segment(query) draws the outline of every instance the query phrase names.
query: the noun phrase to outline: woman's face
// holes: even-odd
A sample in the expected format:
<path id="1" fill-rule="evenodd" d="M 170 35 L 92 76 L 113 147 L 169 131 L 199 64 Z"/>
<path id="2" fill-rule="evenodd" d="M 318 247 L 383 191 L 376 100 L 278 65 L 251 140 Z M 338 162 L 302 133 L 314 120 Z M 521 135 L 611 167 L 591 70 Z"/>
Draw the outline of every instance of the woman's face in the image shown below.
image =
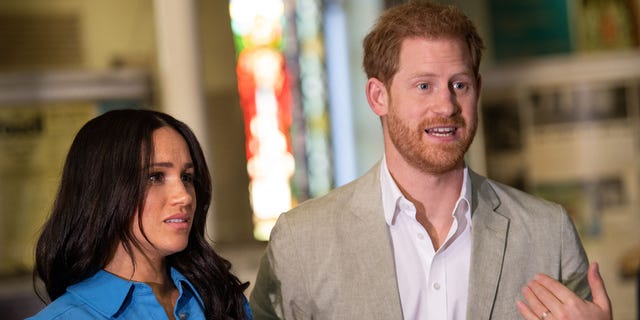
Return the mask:
<path id="1" fill-rule="evenodd" d="M 149 258 L 162 258 L 186 249 L 196 206 L 196 198 L 194 184 L 194 167 L 186 141 L 177 131 L 169 127 L 162 127 L 153 132 L 153 155 L 151 160 L 145 201 L 141 217 L 142 221 L 141 226 L 144 231 L 144 236 L 139 227 L 138 215 L 133 219 L 133 232 L 137 240 L 141 245 L 144 252 Z"/>

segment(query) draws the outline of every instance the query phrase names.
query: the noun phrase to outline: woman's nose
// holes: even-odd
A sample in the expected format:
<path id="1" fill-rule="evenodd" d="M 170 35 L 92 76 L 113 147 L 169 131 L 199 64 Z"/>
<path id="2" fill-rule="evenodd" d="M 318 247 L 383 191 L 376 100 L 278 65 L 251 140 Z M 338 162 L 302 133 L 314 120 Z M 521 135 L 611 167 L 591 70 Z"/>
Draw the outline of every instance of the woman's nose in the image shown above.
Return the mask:
<path id="1" fill-rule="evenodd" d="M 172 194 L 172 203 L 186 206 L 191 204 L 193 200 L 193 197 L 189 187 L 182 182 L 182 179 L 174 183 Z"/>

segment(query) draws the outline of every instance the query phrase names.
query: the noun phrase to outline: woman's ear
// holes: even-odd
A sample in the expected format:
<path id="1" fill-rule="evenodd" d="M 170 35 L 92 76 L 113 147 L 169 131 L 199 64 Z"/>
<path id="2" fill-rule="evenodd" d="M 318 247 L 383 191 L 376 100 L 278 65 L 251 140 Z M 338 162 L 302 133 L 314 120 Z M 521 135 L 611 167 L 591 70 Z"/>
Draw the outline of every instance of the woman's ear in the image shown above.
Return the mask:
<path id="1" fill-rule="evenodd" d="M 387 114 L 388 110 L 388 95 L 387 90 L 385 86 L 381 81 L 376 78 L 369 78 L 366 85 L 366 94 L 369 105 L 371 109 L 375 114 L 379 116 L 383 116 Z"/>

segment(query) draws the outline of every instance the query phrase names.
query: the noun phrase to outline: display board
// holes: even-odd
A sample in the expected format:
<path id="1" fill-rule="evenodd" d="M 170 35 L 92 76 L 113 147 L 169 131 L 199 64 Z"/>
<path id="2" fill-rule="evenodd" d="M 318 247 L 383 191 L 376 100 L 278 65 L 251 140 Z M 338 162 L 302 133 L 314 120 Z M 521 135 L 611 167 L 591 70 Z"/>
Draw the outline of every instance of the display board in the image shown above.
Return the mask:
<path id="1" fill-rule="evenodd" d="M 149 87 L 146 76 L 143 72 L 122 70 L 102 73 L 68 72 L 0 75 L 0 277 L 30 273 L 33 265 L 34 247 L 40 230 L 49 213 L 56 192 L 67 151 L 76 133 L 85 122 L 109 109 L 144 107 L 148 102 Z"/>

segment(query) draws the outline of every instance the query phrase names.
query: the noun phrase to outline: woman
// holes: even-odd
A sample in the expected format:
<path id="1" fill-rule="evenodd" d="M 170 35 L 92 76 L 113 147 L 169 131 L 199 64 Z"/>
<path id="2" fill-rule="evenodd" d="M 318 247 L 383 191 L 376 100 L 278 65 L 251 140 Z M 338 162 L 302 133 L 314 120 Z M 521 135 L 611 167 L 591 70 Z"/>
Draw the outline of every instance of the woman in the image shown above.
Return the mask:
<path id="1" fill-rule="evenodd" d="M 216 254 L 205 238 L 206 213 L 210 203 L 212 190 L 209 172 L 200 146 L 192 131 L 183 123 L 166 114 L 147 110 L 114 110 L 106 113 L 88 122 L 78 133 L 70 149 L 51 216 L 45 225 L 36 247 L 36 266 L 33 279 L 38 277 L 44 282 L 48 296 L 53 302 L 32 319 L 118 318 L 123 319 L 253 319 L 243 292 L 248 285 L 230 273 L 231 263 Z"/>

